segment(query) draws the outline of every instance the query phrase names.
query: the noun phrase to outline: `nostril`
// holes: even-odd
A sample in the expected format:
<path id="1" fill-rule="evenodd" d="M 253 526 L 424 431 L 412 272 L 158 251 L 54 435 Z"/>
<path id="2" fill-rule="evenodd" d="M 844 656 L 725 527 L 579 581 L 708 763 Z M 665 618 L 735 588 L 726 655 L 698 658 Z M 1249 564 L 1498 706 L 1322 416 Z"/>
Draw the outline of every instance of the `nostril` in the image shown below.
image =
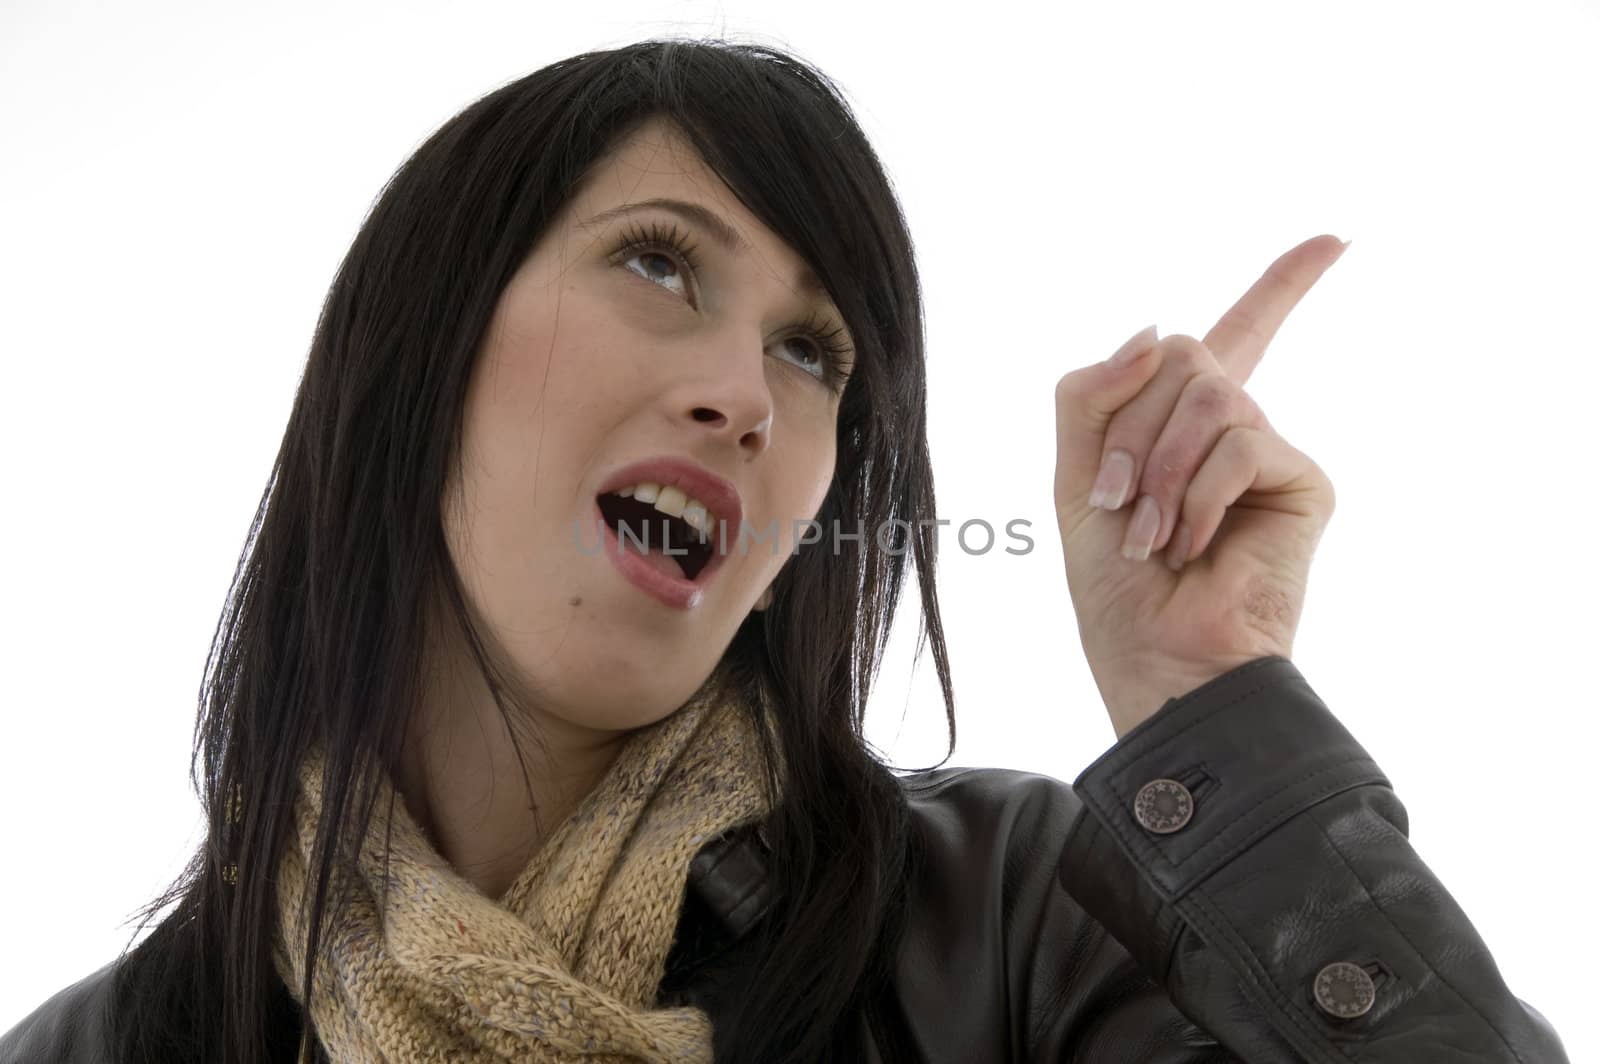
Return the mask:
<path id="1" fill-rule="evenodd" d="M 701 422 L 722 420 L 722 415 L 718 412 L 709 408 L 697 408 L 693 411 L 693 415 L 696 420 Z"/>

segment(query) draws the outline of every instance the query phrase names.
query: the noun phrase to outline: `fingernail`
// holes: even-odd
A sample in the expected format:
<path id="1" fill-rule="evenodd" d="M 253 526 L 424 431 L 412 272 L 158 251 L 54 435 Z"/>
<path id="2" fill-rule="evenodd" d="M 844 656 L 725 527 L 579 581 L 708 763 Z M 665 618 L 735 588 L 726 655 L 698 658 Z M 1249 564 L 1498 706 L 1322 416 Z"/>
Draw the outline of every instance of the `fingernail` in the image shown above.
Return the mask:
<path id="1" fill-rule="evenodd" d="M 1171 541 L 1165 551 L 1167 566 L 1174 572 L 1179 571 L 1185 563 L 1186 557 L 1190 549 L 1192 536 L 1190 529 L 1186 522 L 1180 522 Z"/>
<path id="2" fill-rule="evenodd" d="M 1138 333 L 1123 345 L 1107 360 L 1107 365 L 1122 366 L 1134 361 L 1136 357 L 1148 349 L 1158 338 L 1157 326 L 1151 325 Z"/>
<path id="3" fill-rule="evenodd" d="M 1131 487 L 1134 470 L 1134 461 L 1132 455 L 1124 449 L 1118 448 L 1109 452 L 1104 458 L 1089 499 L 1089 505 L 1115 511 L 1122 505 Z"/>
<path id="4" fill-rule="evenodd" d="M 1122 555 L 1131 560 L 1141 561 L 1148 558 L 1160 525 L 1160 512 L 1157 503 L 1149 494 L 1141 496 L 1133 512 L 1122 548 Z"/>

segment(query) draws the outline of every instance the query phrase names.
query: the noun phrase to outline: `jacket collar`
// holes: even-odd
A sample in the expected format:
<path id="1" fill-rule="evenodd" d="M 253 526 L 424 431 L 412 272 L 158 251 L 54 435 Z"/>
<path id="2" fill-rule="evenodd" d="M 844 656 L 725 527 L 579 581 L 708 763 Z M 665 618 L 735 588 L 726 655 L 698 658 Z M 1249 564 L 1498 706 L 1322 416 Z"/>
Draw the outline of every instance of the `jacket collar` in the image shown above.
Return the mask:
<path id="1" fill-rule="evenodd" d="M 716 915 L 725 928 L 736 938 L 742 936 L 769 911 L 773 902 L 773 892 L 768 876 L 768 857 L 770 849 L 764 830 L 758 822 L 734 828 L 708 843 L 697 852 L 689 867 L 689 886 Z"/>

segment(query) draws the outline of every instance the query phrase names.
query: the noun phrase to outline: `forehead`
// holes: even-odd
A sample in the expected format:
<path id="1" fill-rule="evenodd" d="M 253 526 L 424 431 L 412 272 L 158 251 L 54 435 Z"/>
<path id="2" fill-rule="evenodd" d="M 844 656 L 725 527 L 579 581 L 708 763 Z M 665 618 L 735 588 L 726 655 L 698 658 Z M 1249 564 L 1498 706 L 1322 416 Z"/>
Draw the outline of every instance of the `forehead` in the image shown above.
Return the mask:
<path id="1" fill-rule="evenodd" d="M 692 192 L 713 202 L 719 211 L 729 212 L 740 206 L 731 191 L 703 160 L 692 144 L 674 123 L 660 117 L 648 121 L 620 140 L 596 163 L 592 173 L 581 189 L 578 198 L 593 202 L 620 203 L 652 195 L 657 189 L 671 189 L 681 193 Z"/>
<path id="2" fill-rule="evenodd" d="M 675 123 L 665 118 L 657 117 L 648 120 L 617 141 L 602 159 L 603 163 L 624 169 L 670 177 L 679 176 L 721 182 L 699 154 L 691 141 Z"/>

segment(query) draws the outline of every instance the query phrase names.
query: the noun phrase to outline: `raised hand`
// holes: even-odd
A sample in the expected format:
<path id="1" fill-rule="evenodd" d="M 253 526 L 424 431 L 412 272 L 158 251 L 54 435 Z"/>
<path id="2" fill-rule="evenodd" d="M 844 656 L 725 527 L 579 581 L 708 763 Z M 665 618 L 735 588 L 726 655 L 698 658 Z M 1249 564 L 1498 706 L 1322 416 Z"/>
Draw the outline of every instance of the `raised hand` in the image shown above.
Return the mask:
<path id="1" fill-rule="evenodd" d="M 1133 338 L 1109 359 L 1068 373 L 1056 384 L 1057 452 L 1055 503 L 1067 575 L 1083 648 L 1119 739 L 1174 698 L 1252 659 L 1271 654 L 1290 657 L 1314 550 L 1335 508 L 1334 486 L 1317 464 L 1278 435 L 1242 387 L 1290 311 L 1344 250 L 1339 239 L 1323 234 L 1281 255 L 1202 340 L 1180 334 L 1158 340 L 1153 326 Z"/>

